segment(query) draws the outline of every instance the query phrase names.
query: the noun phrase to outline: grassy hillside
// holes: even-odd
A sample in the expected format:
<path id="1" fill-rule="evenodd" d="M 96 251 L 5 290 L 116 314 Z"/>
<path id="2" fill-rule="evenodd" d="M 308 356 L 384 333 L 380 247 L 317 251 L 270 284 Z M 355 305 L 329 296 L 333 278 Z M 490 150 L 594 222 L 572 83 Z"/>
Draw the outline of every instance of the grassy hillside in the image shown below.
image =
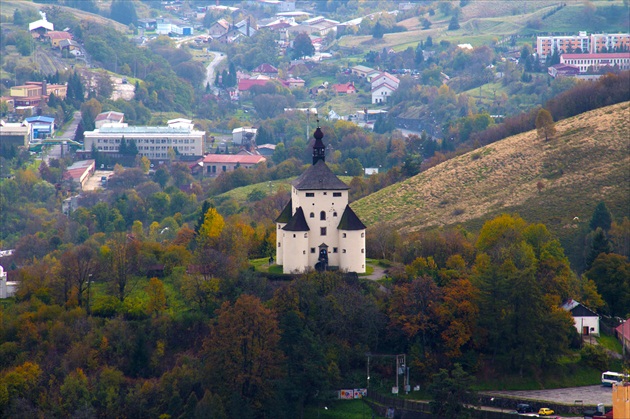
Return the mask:
<path id="1" fill-rule="evenodd" d="M 529 222 L 543 222 L 566 243 L 587 223 L 596 204 L 603 199 L 617 219 L 630 214 L 630 101 L 586 113 L 557 123 L 557 134 L 555 139 L 548 141 L 539 139 L 535 131 L 513 136 L 443 163 L 401 183 L 386 188 L 354 203 L 353 208 L 367 225 L 383 222 L 402 231 L 412 231 L 442 226 L 462 224 L 476 230 L 487 220 L 501 213 L 517 213 Z M 574 217 L 578 217 L 580 222 L 574 222 Z"/>

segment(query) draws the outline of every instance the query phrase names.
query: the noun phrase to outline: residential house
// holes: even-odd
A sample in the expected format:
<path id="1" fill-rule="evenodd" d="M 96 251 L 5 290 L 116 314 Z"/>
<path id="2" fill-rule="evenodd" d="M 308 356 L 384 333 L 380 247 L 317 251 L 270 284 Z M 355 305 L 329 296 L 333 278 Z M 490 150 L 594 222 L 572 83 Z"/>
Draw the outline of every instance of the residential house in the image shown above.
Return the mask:
<path id="1" fill-rule="evenodd" d="M 298 78 L 290 77 L 288 78 L 280 81 L 282 84 L 290 89 L 299 88 L 303 88 L 305 85 L 305 80 Z"/>
<path id="2" fill-rule="evenodd" d="M 214 154 L 206 154 L 203 159 L 197 162 L 196 166 L 200 168 L 203 176 L 215 177 L 224 172 L 230 172 L 239 167 L 247 168 L 252 168 L 261 163 L 263 163 L 267 160 L 264 156 L 258 155 L 248 155 L 250 154 L 240 155 Z"/>
<path id="3" fill-rule="evenodd" d="M 46 116 L 35 116 L 24 119 L 31 127 L 31 136 L 30 140 L 31 142 L 36 139 L 43 139 L 48 138 L 53 136 L 55 131 L 55 118 Z"/>
<path id="4" fill-rule="evenodd" d="M 104 112 L 97 115 L 95 119 L 95 127 L 99 129 L 105 124 L 122 124 L 124 121 L 124 113 L 112 111 Z"/>
<path id="5" fill-rule="evenodd" d="M 375 76 L 371 77 L 370 81 L 372 86 L 370 87 L 374 88 L 384 83 L 388 84 L 396 89 L 398 89 L 400 82 L 398 78 L 386 72 L 382 72 Z"/>
<path id="6" fill-rule="evenodd" d="M 600 317 L 593 311 L 575 300 L 570 299 L 562 305 L 561 308 L 571 313 L 574 321 L 574 325 L 581 336 L 587 336 L 592 335 L 599 336 L 600 332 L 599 321 Z"/>
<path id="7" fill-rule="evenodd" d="M 208 30 L 208 34 L 213 38 L 219 38 L 225 35 L 229 32 L 230 28 L 230 24 L 227 20 L 222 18 L 213 24 Z"/>
<path id="8" fill-rule="evenodd" d="M 388 99 L 397 89 L 386 82 L 384 82 L 376 87 L 372 88 L 371 92 L 372 100 L 372 104 L 379 104 L 386 103 Z"/>
<path id="9" fill-rule="evenodd" d="M 57 48 L 61 49 L 59 43 L 63 40 L 70 40 L 74 37 L 68 32 L 62 31 L 48 31 L 44 36 L 49 39 L 52 48 Z"/>
<path id="10" fill-rule="evenodd" d="M 254 69 L 252 71 L 253 73 L 257 73 L 265 75 L 270 77 L 274 77 L 278 75 L 278 69 L 275 67 L 268 63 L 263 63 L 258 66 Z"/>
<path id="11" fill-rule="evenodd" d="M 60 50 L 66 50 L 75 55 L 75 51 L 76 52 L 80 53 L 77 55 L 81 55 L 81 47 L 79 43 L 71 39 L 64 39 L 66 40 L 61 40 L 58 45 L 59 45 Z"/>
<path id="12" fill-rule="evenodd" d="M 332 85 L 332 89 L 338 94 L 353 94 L 357 92 L 357 90 L 354 85 L 354 82 L 347 82 L 349 83 L 338 84 L 334 84 Z"/>

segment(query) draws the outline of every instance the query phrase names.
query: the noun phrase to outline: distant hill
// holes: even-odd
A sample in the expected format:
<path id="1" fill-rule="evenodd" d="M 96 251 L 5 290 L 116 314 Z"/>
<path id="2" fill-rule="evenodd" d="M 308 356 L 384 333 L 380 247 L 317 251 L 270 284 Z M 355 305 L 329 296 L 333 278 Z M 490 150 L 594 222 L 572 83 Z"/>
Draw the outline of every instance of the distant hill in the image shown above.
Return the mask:
<path id="1" fill-rule="evenodd" d="M 567 245 L 588 222 L 597 203 L 604 200 L 617 220 L 630 214 L 630 101 L 582 114 L 556 123 L 557 134 L 555 139 L 548 141 L 538 138 L 536 130 L 510 137 L 445 162 L 403 182 L 388 187 L 353 203 L 352 207 L 367 225 L 383 223 L 404 232 L 461 224 L 475 231 L 487 220 L 501 213 L 517 213 L 529 222 L 542 222 Z"/>

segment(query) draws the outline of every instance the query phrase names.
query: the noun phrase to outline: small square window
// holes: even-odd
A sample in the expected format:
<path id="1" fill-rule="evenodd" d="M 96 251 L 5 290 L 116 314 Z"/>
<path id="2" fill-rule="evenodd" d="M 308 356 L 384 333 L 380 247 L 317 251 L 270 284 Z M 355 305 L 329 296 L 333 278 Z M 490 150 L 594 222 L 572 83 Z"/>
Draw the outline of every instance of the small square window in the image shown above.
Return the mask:
<path id="1" fill-rule="evenodd" d="M 362 255 L 364 253 L 364 249 L 362 247 L 361 251 Z"/>
<path id="2" fill-rule="evenodd" d="M 296 234 L 293 234 L 293 238 L 296 238 Z"/>
<path id="3" fill-rule="evenodd" d="M 308 193 L 307 191 L 306 196 L 307 197 L 313 197 L 315 196 L 314 193 L 310 192 L 312 193 Z"/>
<path id="4" fill-rule="evenodd" d="M 344 253 L 346 253 L 346 249 L 342 249 L 342 253 L 346 254 Z"/>
<path id="5" fill-rule="evenodd" d="M 323 195 L 327 195 L 327 192 L 323 192 Z"/>
<path id="6" fill-rule="evenodd" d="M 338 253 L 338 248 L 337 247 L 333 247 L 333 253 Z"/>
<path id="7" fill-rule="evenodd" d="M 310 218 L 314 218 L 314 214 L 312 211 L 309 215 Z"/>
<path id="8" fill-rule="evenodd" d="M 342 236 L 342 238 L 346 238 L 346 233 L 343 233 Z"/>
<path id="9" fill-rule="evenodd" d="M 304 256 L 306 253 L 305 249 L 303 252 Z"/>
<path id="10" fill-rule="evenodd" d="M 342 193 L 340 192 L 334 192 L 333 195 L 333 197 L 341 197 L 342 195 Z"/>
<path id="11" fill-rule="evenodd" d="M 363 238 L 365 234 L 366 233 L 361 233 L 361 237 Z"/>
<path id="12" fill-rule="evenodd" d="M 308 238 L 308 233 L 304 233 L 304 238 Z"/>
<path id="13" fill-rule="evenodd" d="M 310 253 L 314 254 L 315 252 L 315 248 L 313 247 L 311 248 L 310 249 Z"/>
<path id="14" fill-rule="evenodd" d="M 326 236 L 327 230 L 327 228 L 325 227 L 321 227 L 320 230 L 320 235 L 322 236 Z"/>
<path id="15" fill-rule="evenodd" d="M 337 212 L 333 212 L 333 217 L 337 217 L 337 215 L 338 217 Z"/>
<path id="16" fill-rule="evenodd" d="M 278 242 L 278 248 L 282 247 L 281 246 L 281 242 Z"/>

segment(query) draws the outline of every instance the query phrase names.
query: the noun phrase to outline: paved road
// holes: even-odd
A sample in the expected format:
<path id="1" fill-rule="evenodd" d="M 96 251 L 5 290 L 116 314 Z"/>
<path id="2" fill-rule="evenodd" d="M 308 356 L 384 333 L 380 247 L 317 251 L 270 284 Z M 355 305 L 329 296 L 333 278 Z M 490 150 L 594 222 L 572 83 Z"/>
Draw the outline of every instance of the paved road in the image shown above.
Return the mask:
<path id="1" fill-rule="evenodd" d="M 215 75 L 214 74 L 216 66 L 223 60 L 227 58 L 225 54 L 221 52 L 215 51 L 208 51 L 208 53 L 213 54 L 213 59 L 208 65 L 206 71 L 206 78 L 204 82 L 204 86 L 209 84 L 212 89 L 214 95 L 218 94 L 218 88 L 214 84 Z"/>
<path id="2" fill-rule="evenodd" d="M 526 399 L 545 401 L 573 405 L 576 401 L 581 400 L 583 405 L 596 405 L 603 402 L 606 405 L 612 405 L 612 388 L 598 385 L 592 386 L 576 387 L 570 388 L 543 390 L 521 391 L 487 391 L 482 393 L 493 396 L 508 396 Z"/>

